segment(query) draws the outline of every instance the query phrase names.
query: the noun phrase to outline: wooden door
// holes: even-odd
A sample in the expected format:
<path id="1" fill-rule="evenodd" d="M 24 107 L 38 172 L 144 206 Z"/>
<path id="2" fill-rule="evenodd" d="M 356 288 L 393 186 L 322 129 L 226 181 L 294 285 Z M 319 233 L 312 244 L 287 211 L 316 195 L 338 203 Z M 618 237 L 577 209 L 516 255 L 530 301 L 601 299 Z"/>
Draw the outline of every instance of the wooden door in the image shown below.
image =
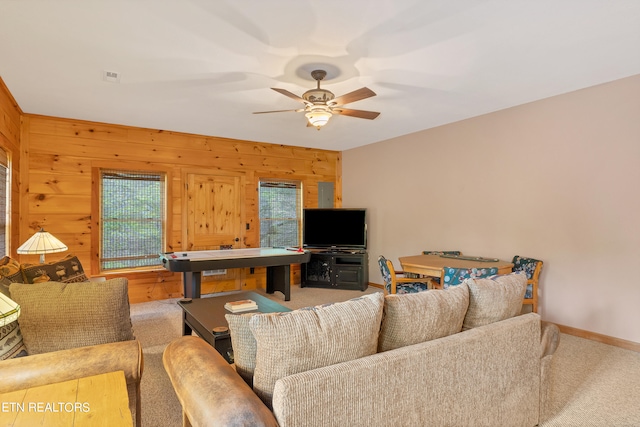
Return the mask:
<path id="1" fill-rule="evenodd" d="M 242 205 L 244 186 L 244 176 L 237 174 L 212 173 L 204 172 L 202 173 L 187 173 L 186 178 L 186 247 L 188 251 L 220 249 L 236 249 L 242 247 L 244 236 L 244 218 Z M 225 274 L 202 275 L 202 294 L 240 289 L 243 273 L 243 269 L 228 269 Z"/>

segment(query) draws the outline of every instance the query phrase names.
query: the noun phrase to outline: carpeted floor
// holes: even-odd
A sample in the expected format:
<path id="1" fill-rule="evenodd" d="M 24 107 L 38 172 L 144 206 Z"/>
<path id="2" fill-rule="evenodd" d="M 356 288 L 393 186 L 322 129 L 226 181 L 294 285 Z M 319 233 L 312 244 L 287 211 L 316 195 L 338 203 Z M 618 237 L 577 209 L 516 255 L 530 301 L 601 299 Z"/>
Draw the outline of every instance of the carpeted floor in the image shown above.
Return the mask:
<path id="1" fill-rule="evenodd" d="M 584 427 L 588 426 L 599 427 L 640 427 L 640 353 L 568 335 L 562 333 L 560 344 L 554 356 L 552 368 L 552 388 L 551 400 L 553 417 L 540 425 L 544 427 Z"/>
<path id="2" fill-rule="evenodd" d="M 135 336 L 140 341 L 143 348 L 144 368 L 141 384 L 142 406 L 142 425 L 149 427 L 182 427 L 182 417 L 181 408 L 169 379 L 162 366 L 162 354 L 167 344 L 181 335 L 182 312 L 174 299 L 137 304 L 132 304 L 131 309 L 131 317 Z"/>
<path id="3" fill-rule="evenodd" d="M 560 344 L 553 360 L 551 397 L 552 417 L 540 425 L 544 427 L 601 427 L 640 427 L 640 353 L 635 352 L 568 335 L 562 334 Z M 142 394 L 142 418 L 144 426 L 163 427 L 178 427 L 182 425 L 181 408 L 162 365 L 162 353 L 167 344 L 181 335 L 182 312 L 174 299 L 131 305 L 131 316 L 135 334 L 142 344 L 144 355 L 144 371 L 141 384 Z M 257 291 L 292 309 L 325 303 L 345 300 L 362 295 L 361 291 L 351 291 L 313 288 L 303 288 L 292 286 L 291 301 L 284 302 L 281 294 L 270 295 Z M 382 290 L 370 287 L 365 294 Z"/>

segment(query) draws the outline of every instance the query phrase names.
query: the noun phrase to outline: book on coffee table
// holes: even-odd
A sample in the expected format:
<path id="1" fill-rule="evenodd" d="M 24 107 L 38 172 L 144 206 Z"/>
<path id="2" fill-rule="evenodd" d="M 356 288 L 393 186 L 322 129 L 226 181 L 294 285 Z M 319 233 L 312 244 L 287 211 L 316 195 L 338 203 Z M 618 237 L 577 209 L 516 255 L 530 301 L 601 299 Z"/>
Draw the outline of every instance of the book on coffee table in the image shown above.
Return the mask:
<path id="1" fill-rule="evenodd" d="M 259 309 L 257 303 L 252 300 L 246 299 L 237 301 L 229 302 L 224 305 L 225 309 L 233 313 L 255 310 Z"/>

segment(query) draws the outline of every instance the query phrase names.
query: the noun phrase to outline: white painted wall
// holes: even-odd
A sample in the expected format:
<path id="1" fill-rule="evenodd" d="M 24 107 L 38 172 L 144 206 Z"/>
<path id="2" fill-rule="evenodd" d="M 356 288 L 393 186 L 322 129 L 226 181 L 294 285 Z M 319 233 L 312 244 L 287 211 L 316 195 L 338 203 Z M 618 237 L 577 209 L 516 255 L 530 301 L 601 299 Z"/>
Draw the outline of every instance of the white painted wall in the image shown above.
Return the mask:
<path id="1" fill-rule="evenodd" d="M 343 152 L 343 207 L 368 207 L 369 228 L 370 282 L 383 283 L 376 263 L 378 255 L 385 254 L 399 268 L 398 256 L 417 254 L 424 250 L 461 250 L 464 254 L 493 257 L 509 260 L 516 254 L 541 259 L 545 262 L 540 281 L 540 312 L 544 319 L 564 325 L 640 343 L 640 159 L 640 75 L 624 79 Z"/>

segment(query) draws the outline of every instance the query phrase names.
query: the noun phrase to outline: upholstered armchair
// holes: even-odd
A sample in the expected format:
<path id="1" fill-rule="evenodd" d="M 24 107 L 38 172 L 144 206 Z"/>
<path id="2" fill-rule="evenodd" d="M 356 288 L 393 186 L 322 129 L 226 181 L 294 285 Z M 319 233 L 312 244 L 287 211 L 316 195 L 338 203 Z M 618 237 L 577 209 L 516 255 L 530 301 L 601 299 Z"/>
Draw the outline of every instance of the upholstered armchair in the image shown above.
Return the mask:
<path id="1" fill-rule="evenodd" d="M 396 271 L 393 266 L 392 262 L 381 255 L 378 259 L 378 262 L 384 282 L 384 290 L 385 294 L 400 294 L 421 292 L 433 288 L 432 283 L 432 278 L 424 278 L 404 277 L 404 273 L 400 271 Z"/>
<path id="2" fill-rule="evenodd" d="M 12 283 L 8 288 L 12 299 L 21 306 L 21 314 L 16 322 L 18 327 L 10 338 L 18 340 L 0 361 L 0 393 L 4 393 L 116 371 L 124 371 L 130 408 L 136 426 L 141 426 L 141 396 L 140 383 L 143 370 L 143 355 L 140 343 L 134 338 L 130 314 L 127 278 L 118 278 L 97 283 L 88 281 L 68 283 L 52 282 L 24 284 Z"/>

